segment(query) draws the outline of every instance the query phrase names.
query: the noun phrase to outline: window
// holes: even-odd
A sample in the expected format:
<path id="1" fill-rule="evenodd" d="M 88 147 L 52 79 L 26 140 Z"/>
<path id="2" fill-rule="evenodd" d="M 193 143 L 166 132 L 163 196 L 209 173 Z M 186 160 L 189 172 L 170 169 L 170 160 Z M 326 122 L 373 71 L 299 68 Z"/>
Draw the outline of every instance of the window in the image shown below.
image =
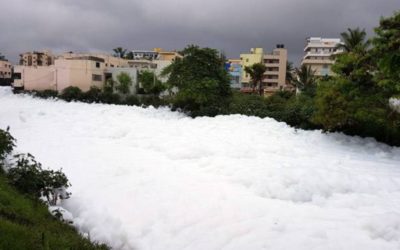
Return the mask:
<path id="1" fill-rule="evenodd" d="M 102 75 L 92 74 L 92 81 L 102 81 Z"/>
<path id="2" fill-rule="evenodd" d="M 96 62 L 96 68 L 100 68 L 100 62 Z"/>
<path id="3" fill-rule="evenodd" d="M 14 73 L 13 76 L 14 79 L 21 79 L 21 73 Z"/>

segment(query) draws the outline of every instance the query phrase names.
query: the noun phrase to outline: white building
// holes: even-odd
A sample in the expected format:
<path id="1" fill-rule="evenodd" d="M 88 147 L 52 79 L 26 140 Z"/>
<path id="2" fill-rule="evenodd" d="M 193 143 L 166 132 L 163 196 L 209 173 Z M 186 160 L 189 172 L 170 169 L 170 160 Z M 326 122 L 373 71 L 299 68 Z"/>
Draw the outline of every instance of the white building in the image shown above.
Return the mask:
<path id="1" fill-rule="evenodd" d="M 307 39 L 307 43 L 304 49 L 305 55 L 302 61 L 302 65 L 310 66 L 316 76 L 330 76 L 334 74 L 331 69 L 331 65 L 335 62 L 331 55 L 342 52 L 342 50 L 338 50 L 337 47 L 341 42 L 341 40 L 337 38 L 327 38 L 315 37 L 311 37 Z"/>

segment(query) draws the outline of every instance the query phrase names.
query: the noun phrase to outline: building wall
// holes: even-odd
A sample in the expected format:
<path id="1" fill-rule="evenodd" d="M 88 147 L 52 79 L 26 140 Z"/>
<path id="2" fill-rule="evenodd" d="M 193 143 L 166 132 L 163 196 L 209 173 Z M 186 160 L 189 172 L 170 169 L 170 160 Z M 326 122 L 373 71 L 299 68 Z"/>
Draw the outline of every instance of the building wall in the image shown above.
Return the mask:
<path id="1" fill-rule="evenodd" d="M 104 73 L 106 68 L 104 62 L 98 62 L 90 60 L 80 59 L 57 59 L 55 62 L 55 67 L 57 71 L 57 90 L 61 91 L 67 87 L 72 86 L 79 87 L 83 91 L 88 91 L 92 85 L 100 88 L 104 85 L 105 79 Z"/>
<path id="2" fill-rule="evenodd" d="M 137 93 L 137 88 L 138 82 L 137 75 L 138 71 L 136 68 L 126 67 L 124 68 L 108 68 L 106 71 L 106 73 L 110 73 L 114 81 L 117 81 L 117 77 L 121 72 L 125 72 L 126 73 L 130 76 L 132 80 L 132 84 L 130 89 L 130 93 L 135 94 Z"/>
<path id="3" fill-rule="evenodd" d="M 341 43 L 340 39 L 332 38 L 311 37 L 307 39 L 306 47 L 304 48 L 305 56 L 304 56 L 301 64 L 310 67 L 316 76 L 330 76 L 335 74 L 332 72 L 331 67 L 334 62 L 332 55 L 343 51 L 336 49 L 337 45 Z"/>
<path id="4" fill-rule="evenodd" d="M 56 81 L 55 83 L 56 77 L 55 73 L 56 71 L 54 65 L 48 66 L 39 66 L 35 67 L 29 66 L 22 66 L 18 65 L 20 66 L 15 66 L 14 70 L 14 74 L 19 75 L 21 79 L 15 78 L 13 85 L 15 87 L 24 87 L 25 90 L 36 90 L 40 91 L 49 89 L 56 90 Z"/>
<path id="5" fill-rule="evenodd" d="M 279 90 L 283 90 L 287 88 L 286 83 L 286 76 L 287 54 L 287 50 L 283 48 L 275 48 L 272 53 L 264 55 L 264 64 L 266 65 L 267 69 L 265 73 L 265 77 L 263 81 L 265 92 L 274 92 Z"/>
<path id="6" fill-rule="evenodd" d="M 243 69 L 247 66 L 251 66 L 256 63 L 261 63 L 263 60 L 264 53 L 263 48 L 252 48 L 249 54 L 240 54 L 240 58 L 243 71 L 242 72 L 242 82 L 246 84 L 250 83 L 250 78 Z"/>
<path id="7" fill-rule="evenodd" d="M 0 79 L 10 79 L 12 76 L 12 64 L 9 62 L 4 60 L 0 60 Z"/>

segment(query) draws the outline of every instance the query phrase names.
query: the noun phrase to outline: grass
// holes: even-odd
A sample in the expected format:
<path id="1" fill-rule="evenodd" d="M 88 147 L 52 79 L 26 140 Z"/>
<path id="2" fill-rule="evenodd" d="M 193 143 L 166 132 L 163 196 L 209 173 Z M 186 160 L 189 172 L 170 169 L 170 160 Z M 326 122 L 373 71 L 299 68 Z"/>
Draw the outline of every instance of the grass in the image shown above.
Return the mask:
<path id="1" fill-rule="evenodd" d="M 7 250 L 11 249 L 16 250 L 23 250 L 28 249 L 33 250 L 37 249 L 44 250 L 52 249 L 59 250 L 68 249 L 70 250 L 75 249 L 79 250 L 92 249 L 110 249 L 106 245 L 102 244 L 93 243 L 79 234 L 73 227 L 58 220 L 48 212 L 47 206 L 36 200 L 33 200 L 21 194 L 8 184 L 6 178 L 0 171 L 0 250 Z"/>

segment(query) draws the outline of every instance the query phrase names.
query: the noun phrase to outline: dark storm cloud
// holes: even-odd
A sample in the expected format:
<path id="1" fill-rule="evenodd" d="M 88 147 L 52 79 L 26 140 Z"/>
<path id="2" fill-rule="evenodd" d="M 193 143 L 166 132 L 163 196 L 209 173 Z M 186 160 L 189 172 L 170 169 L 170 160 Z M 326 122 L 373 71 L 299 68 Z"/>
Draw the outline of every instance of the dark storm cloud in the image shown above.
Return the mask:
<path id="1" fill-rule="evenodd" d="M 0 31 L 0 51 L 15 62 L 20 52 L 32 50 L 50 49 L 56 52 L 70 51 L 109 51 L 118 45 L 130 49 L 150 49 L 154 47 L 162 47 L 168 49 L 180 49 L 191 43 L 213 47 L 224 51 L 231 57 L 238 57 L 240 52 L 246 52 L 250 47 L 261 46 L 270 51 L 278 43 L 284 43 L 289 51 L 290 59 L 297 62 L 301 58 L 305 38 L 311 36 L 336 37 L 348 27 L 363 27 L 372 35 L 372 28 L 377 26 L 380 17 L 391 15 L 395 10 L 400 9 L 400 0 L 338 0 L 334 1 L 322 0 L 249 0 L 245 1 L 233 0 L 150 0 L 145 1 L 127 0 L 17 0 L 9 1 L 1 0 Z"/>

